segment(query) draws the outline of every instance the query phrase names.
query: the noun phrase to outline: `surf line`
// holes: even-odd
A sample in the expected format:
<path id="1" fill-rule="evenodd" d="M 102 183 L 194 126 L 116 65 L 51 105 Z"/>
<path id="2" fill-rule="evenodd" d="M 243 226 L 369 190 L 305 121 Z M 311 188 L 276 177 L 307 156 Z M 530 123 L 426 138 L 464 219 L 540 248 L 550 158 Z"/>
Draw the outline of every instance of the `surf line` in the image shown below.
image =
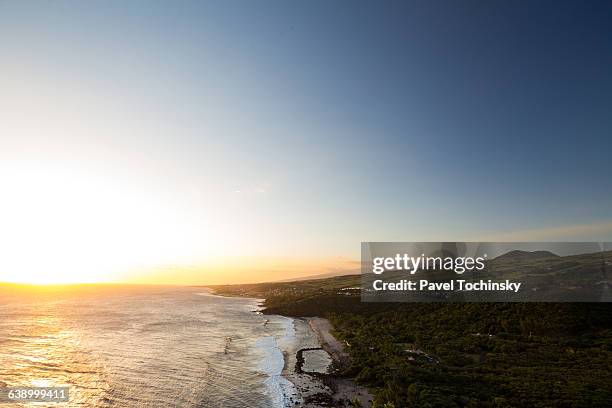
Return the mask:
<path id="1" fill-rule="evenodd" d="M 452 291 L 456 290 L 463 291 L 512 291 L 517 293 L 522 285 L 522 282 L 512 282 L 508 279 L 503 282 L 495 282 L 491 280 L 482 280 L 475 282 L 468 282 L 465 280 L 452 280 L 445 282 L 432 282 L 422 279 L 418 281 L 402 280 L 395 282 L 385 282 L 382 280 L 375 280 L 373 283 L 373 289 L 377 291 Z"/>

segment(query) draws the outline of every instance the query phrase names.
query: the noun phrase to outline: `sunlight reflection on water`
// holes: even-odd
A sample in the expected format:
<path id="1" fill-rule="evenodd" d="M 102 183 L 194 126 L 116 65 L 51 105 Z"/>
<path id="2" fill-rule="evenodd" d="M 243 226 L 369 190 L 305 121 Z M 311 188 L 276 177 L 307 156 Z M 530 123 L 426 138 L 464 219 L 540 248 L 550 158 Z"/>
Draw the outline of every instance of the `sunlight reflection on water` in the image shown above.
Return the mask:
<path id="1" fill-rule="evenodd" d="M 264 326 L 262 316 L 252 312 L 256 307 L 254 300 L 195 295 L 193 288 L 158 288 L 120 289 L 112 292 L 46 296 L 41 298 L 34 296 L 4 297 L 0 294 L 0 377 L 7 386 L 70 386 L 70 403 L 57 406 L 107 407 L 112 406 L 181 406 L 270 407 L 270 391 L 265 384 L 267 376 L 258 369 L 263 355 L 256 346 L 257 338 L 283 334 L 283 324 L 273 319 Z M 226 338 L 233 337 L 229 352 L 225 354 Z"/>

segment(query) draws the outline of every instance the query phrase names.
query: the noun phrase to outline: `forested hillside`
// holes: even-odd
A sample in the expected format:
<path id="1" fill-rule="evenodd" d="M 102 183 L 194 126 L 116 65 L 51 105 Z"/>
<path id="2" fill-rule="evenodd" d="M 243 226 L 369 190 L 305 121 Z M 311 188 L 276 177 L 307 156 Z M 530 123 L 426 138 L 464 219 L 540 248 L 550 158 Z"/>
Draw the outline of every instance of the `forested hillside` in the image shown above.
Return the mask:
<path id="1" fill-rule="evenodd" d="M 345 340 L 353 365 L 345 375 L 354 376 L 359 383 L 369 386 L 375 394 L 375 407 L 609 407 L 612 399 L 612 304 L 602 303 L 361 303 L 359 295 L 359 275 L 309 281 L 216 287 L 219 293 L 231 295 L 248 295 L 266 299 L 266 313 L 294 316 L 323 316 L 331 320 L 340 339 Z"/>

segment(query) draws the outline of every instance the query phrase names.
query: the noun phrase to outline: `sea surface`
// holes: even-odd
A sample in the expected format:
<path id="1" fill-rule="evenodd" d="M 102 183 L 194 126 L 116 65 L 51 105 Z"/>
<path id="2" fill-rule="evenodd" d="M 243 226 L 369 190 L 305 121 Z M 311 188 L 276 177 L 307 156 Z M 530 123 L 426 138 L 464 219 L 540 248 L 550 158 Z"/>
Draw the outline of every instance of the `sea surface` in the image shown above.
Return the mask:
<path id="1" fill-rule="evenodd" d="M 201 288 L 153 287 L 87 287 L 68 291 L 29 293 L 0 286 L 0 386 L 70 386 L 70 402 L 53 406 L 90 407 L 281 407 L 289 405 L 288 396 L 294 394 L 293 385 L 280 375 L 285 362 L 278 344 L 292 342 L 295 335 L 292 319 L 276 316 L 266 316 L 259 313 L 259 300 L 213 296 Z"/>

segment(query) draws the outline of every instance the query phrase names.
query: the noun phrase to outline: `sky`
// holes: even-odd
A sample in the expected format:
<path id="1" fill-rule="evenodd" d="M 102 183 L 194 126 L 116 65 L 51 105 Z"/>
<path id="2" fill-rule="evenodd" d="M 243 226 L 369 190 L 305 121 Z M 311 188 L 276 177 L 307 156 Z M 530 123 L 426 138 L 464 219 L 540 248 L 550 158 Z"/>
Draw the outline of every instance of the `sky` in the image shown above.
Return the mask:
<path id="1" fill-rule="evenodd" d="M 356 270 L 361 241 L 593 241 L 612 240 L 612 114 L 612 6 L 609 2 L 405 1 L 401 2 L 169 1 L 0 2 L 0 281 L 125 281 L 179 283 L 248 282 Z"/>

